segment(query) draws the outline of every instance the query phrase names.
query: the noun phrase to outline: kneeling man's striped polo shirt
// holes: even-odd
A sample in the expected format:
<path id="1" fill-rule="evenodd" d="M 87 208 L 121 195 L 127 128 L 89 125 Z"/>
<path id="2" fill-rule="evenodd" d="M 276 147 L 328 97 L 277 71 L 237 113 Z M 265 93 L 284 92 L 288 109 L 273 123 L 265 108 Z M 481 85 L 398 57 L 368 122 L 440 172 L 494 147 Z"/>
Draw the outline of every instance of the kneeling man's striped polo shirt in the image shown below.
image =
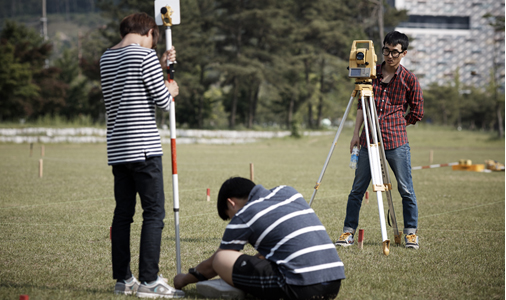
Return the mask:
<path id="1" fill-rule="evenodd" d="M 260 185 L 256 185 L 250 193 L 248 202 L 242 209 L 238 211 L 227 226 L 221 242 L 220 249 L 242 250 L 245 244 L 249 243 L 261 254 L 267 259 L 276 263 L 281 273 L 285 276 L 287 285 L 308 285 L 344 279 L 344 267 L 339 257 L 335 247 L 324 227 L 314 212 L 309 206 L 300 193 L 290 186 L 279 186 L 269 191 Z"/>

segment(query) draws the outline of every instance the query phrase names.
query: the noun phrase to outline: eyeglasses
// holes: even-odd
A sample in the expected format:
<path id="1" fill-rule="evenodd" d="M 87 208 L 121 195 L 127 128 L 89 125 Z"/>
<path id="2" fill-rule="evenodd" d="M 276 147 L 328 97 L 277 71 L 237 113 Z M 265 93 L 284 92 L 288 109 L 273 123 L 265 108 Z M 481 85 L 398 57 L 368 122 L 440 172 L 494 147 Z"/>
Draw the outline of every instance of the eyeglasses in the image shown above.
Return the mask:
<path id="1" fill-rule="evenodd" d="M 393 58 L 398 58 L 399 56 L 402 52 L 397 51 L 399 50 L 394 50 L 390 51 L 389 49 L 384 47 L 383 49 L 382 47 L 382 54 L 385 56 L 389 56 L 391 54 Z"/>

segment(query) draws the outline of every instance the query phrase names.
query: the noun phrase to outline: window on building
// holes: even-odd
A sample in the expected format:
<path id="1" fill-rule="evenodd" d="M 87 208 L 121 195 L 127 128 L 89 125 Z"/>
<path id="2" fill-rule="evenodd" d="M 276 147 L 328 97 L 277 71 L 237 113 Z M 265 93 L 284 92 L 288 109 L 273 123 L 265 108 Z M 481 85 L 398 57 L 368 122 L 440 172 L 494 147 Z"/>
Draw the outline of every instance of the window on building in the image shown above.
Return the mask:
<path id="1" fill-rule="evenodd" d="M 407 22 L 401 22 L 399 27 L 416 28 L 439 29 L 470 29 L 470 16 L 443 16 L 421 15 L 410 15 Z"/>

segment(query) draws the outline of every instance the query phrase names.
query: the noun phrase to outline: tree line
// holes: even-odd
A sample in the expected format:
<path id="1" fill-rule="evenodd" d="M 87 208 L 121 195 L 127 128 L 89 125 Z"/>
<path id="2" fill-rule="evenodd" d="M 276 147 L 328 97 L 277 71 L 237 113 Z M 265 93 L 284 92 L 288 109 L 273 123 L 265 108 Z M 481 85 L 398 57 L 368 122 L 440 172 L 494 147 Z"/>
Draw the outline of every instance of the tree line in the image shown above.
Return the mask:
<path id="1" fill-rule="evenodd" d="M 177 50 L 176 80 L 181 88 L 176 101 L 178 125 L 193 128 L 254 128 L 258 126 L 277 126 L 288 129 L 303 125 L 307 128 L 318 128 L 325 117 L 336 121 L 343 113 L 353 88 L 353 81 L 348 78 L 347 69 L 350 47 L 353 40 L 372 39 L 379 54 L 383 34 L 407 18 L 407 11 L 399 11 L 380 0 L 337 1 L 333 0 L 304 1 L 300 0 L 180 0 L 181 24 L 172 27 L 172 38 Z M 120 40 L 118 29 L 121 19 L 130 13 L 141 11 L 153 15 L 153 1 L 127 0 L 99 0 L 96 5 L 108 23 L 79 37 L 77 45 L 60 50 L 58 57 L 52 58 L 57 43 L 41 39 L 37 32 L 11 21 L 6 22 L 0 34 L 0 59 L 5 67 L 0 73 L 0 120 L 33 119 L 49 114 L 62 116 L 70 120 L 85 115 L 97 122 L 104 122 L 104 109 L 101 96 L 98 62 L 103 51 Z M 449 99 L 448 94 L 438 95 L 437 91 L 446 87 L 435 86 L 426 91 L 426 120 L 454 125 L 454 107 L 447 106 L 448 115 L 441 114 L 441 101 Z M 473 118 L 475 128 L 489 128 L 495 125 L 478 121 L 482 116 L 468 116 L 469 107 L 458 96 L 461 115 L 459 121 L 464 124 Z M 164 28 L 160 27 L 160 40 L 157 49 L 160 54 L 165 50 Z M 168 122 L 163 113 L 158 111 L 159 122 Z M 477 89 L 472 91 L 481 98 L 485 92 Z M 463 95 L 471 102 L 474 94 Z"/>

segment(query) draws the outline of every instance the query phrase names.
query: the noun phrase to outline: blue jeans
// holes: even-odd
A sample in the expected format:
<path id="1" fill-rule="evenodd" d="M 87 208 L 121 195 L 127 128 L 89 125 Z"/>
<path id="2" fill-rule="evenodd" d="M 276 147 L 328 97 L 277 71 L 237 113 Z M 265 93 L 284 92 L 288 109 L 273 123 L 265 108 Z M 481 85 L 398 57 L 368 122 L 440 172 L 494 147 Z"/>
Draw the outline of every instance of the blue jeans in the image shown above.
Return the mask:
<path id="1" fill-rule="evenodd" d="M 136 196 L 138 192 L 143 210 L 143 220 L 141 232 L 139 266 L 139 280 L 148 282 L 157 280 L 159 269 L 159 264 L 162 230 L 164 226 L 163 220 L 165 216 L 162 161 L 160 156 L 148 158 L 142 162 L 125 163 L 111 166 L 114 176 L 114 191 L 116 203 L 112 225 L 111 235 L 112 243 L 112 257 L 113 279 L 129 279 L 132 275 L 130 268 L 130 228 L 135 212 Z"/>
<path id="2" fill-rule="evenodd" d="M 404 225 L 404 234 L 409 234 L 416 233 L 418 218 L 418 211 L 416 197 L 414 192 L 411 174 L 410 148 L 409 142 L 397 148 L 385 151 L 386 158 L 397 180 L 398 186 L 398 190 L 402 198 Z M 348 200 L 343 232 L 350 232 L 354 233 L 358 227 L 359 215 L 363 197 L 368 187 L 371 180 L 368 151 L 367 147 L 361 147 L 354 181 Z"/>

